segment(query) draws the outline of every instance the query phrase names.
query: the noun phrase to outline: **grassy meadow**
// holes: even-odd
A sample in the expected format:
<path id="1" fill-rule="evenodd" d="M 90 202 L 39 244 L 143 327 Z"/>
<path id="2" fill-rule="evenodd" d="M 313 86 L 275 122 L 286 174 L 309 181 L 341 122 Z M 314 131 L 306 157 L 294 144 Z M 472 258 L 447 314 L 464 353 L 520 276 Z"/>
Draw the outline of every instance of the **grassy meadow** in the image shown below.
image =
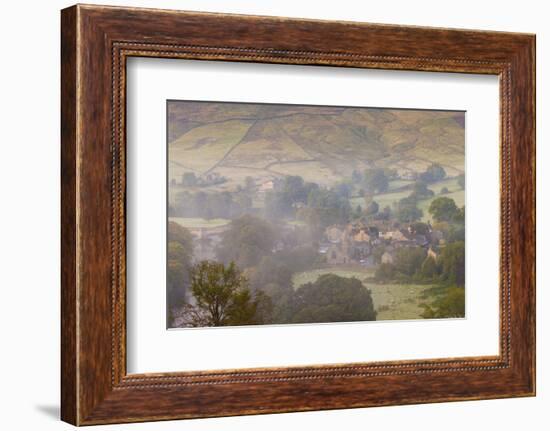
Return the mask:
<path id="1" fill-rule="evenodd" d="M 430 289 L 434 286 L 429 284 L 383 284 L 375 283 L 371 281 L 375 271 L 369 268 L 358 268 L 354 266 L 337 266 L 315 269 L 294 274 L 292 279 L 295 289 L 306 283 L 314 283 L 322 274 L 334 274 L 338 276 L 349 278 L 356 278 L 361 281 L 364 287 L 370 290 L 377 313 L 377 320 L 405 320 L 421 318 L 421 313 L 424 311 L 420 304 L 426 303 L 436 298 L 438 296 L 430 293 Z"/>

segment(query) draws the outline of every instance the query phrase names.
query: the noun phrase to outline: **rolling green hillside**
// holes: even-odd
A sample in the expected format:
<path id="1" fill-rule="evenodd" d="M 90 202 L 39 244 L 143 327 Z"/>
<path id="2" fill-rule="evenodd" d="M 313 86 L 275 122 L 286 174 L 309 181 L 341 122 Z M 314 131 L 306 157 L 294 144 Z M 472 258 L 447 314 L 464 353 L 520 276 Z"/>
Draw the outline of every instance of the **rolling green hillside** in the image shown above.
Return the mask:
<path id="1" fill-rule="evenodd" d="M 171 178 L 180 178 L 183 172 L 192 171 L 199 175 L 216 172 L 231 179 L 224 187 L 231 187 L 231 182 L 241 181 L 246 175 L 261 179 L 298 174 L 308 180 L 327 185 L 350 176 L 352 170 L 375 166 L 396 169 L 400 174 L 423 171 L 432 162 L 440 163 L 451 177 L 464 172 L 464 114 L 460 112 L 405 110 L 366 108 L 353 108 L 195 102 L 168 102 L 169 174 Z"/>

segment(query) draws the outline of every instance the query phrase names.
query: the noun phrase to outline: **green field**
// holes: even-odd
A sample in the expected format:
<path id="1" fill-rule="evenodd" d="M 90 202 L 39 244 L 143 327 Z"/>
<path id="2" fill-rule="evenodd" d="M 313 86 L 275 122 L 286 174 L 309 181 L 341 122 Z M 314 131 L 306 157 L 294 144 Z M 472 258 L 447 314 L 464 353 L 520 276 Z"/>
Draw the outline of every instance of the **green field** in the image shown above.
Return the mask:
<path id="1" fill-rule="evenodd" d="M 422 298 L 422 293 L 433 286 L 429 285 L 418 285 L 374 284 L 369 283 L 365 286 L 370 289 L 373 299 L 375 308 L 378 312 L 377 316 L 377 320 L 396 320 L 419 319 L 424 309 L 419 305 L 422 303 L 431 302 L 432 298 Z"/>
<path id="2" fill-rule="evenodd" d="M 391 180 L 389 183 L 388 189 L 390 192 L 414 184 L 414 180 Z"/>
<path id="3" fill-rule="evenodd" d="M 182 226 L 190 229 L 205 228 L 211 228 L 220 227 L 228 224 L 231 221 L 227 219 L 211 219 L 209 220 L 201 218 L 195 218 L 173 217 L 169 217 L 169 222 L 174 222 Z"/>
<path id="4" fill-rule="evenodd" d="M 457 178 L 448 178 L 430 185 L 427 187 L 436 193 L 433 198 L 422 200 L 418 202 L 418 208 L 423 211 L 423 215 L 422 220 L 425 221 L 431 220 L 431 217 L 428 211 L 431 201 L 438 197 L 446 197 L 454 200 L 456 204 L 459 208 L 465 205 L 465 191 L 458 186 Z M 442 195 L 439 193 L 443 187 L 447 187 L 449 193 Z"/>
<path id="5" fill-rule="evenodd" d="M 433 197 L 426 199 L 418 200 L 418 208 L 423 211 L 422 221 L 432 220 L 428 210 L 432 200 L 438 197 L 443 196 L 453 199 L 458 207 L 465 205 L 465 192 L 457 183 L 457 178 L 449 178 L 431 184 L 427 187 L 435 193 Z M 393 189 L 406 186 L 406 183 L 414 183 L 407 181 L 392 181 L 390 184 L 390 192 L 374 195 L 373 200 L 378 203 L 380 211 L 388 205 L 392 210 L 395 204 L 400 200 L 410 195 L 412 190 L 408 189 L 396 191 L 391 191 Z M 354 209 L 358 205 L 365 206 L 365 199 L 361 197 L 350 198 L 350 203 Z M 443 187 L 447 187 L 449 193 L 442 195 L 439 193 Z"/>
<path id="6" fill-rule="evenodd" d="M 373 276 L 374 270 L 361 267 L 360 266 L 337 266 L 318 269 L 297 273 L 293 276 L 293 281 L 295 288 L 309 282 L 313 282 L 321 275 L 330 273 L 343 277 L 354 277 L 362 281 L 364 286 L 370 289 L 373 298 L 375 309 L 378 311 L 377 320 L 397 320 L 420 319 L 423 309 L 420 304 L 430 302 L 434 298 L 422 298 L 422 293 L 428 289 L 432 288 L 432 285 L 420 285 L 408 284 L 404 285 L 392 284 L 378 284 L 367 281 Z"/>

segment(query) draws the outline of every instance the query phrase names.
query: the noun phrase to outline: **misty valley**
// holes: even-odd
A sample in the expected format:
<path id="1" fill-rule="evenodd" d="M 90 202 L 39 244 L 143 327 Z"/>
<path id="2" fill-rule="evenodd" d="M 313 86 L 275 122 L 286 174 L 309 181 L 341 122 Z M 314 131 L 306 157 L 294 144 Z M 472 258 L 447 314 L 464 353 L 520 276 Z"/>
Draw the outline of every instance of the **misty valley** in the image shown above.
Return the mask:
<path id="1" fill-rule="evenodd" d="M 450 318 L 465 317 L 465 215 L 464 112 L 206 102 L 168 101 L 167 315 L 170 328 Z"/>

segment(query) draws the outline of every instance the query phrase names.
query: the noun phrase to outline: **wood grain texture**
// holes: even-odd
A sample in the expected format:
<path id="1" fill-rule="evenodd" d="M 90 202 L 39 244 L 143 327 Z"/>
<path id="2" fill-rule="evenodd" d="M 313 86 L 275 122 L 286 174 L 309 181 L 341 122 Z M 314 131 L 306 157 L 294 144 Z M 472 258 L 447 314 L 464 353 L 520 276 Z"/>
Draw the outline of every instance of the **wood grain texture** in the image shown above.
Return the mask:
<path id="1" fill-rule="evenodd" d="M 62 419 L 76 425 L 326 409 L 534 395 L 535 388 L 535 200 L 534 85 L 535 39 L 533 35 L 350 23 L 93 6 L 75 6 L 62 12 Z M 432 360 L 301 367 L 126 375 L 125 322 L 126 273 L 125 250 L 126 58 L 133 56 L 273 63 L 494 74 L 500 76 L 501 88 L 501 348 L 498 357 L 445 358 Z"/>
<path id="2" fill-rule="evenodd" d="M 77 386 L 77 338 L 76 259 L 76 214 L 77 210 L 76 197 L 76 65 L 77 61 L 76 38 L 77 29 L 76 24 L 76 8 L 68 9 L 62 16 L 61 37 L 61 138 L 62 142 L 61 153 L 61 248 L 62 261 L 61 274 L 62 289 L 61 294 L 61 361 L 62 365 L 61 376 L 61 417 L 66 421 L 73 423 L 77 422 L 77 407 L 78 403 Z"/>

